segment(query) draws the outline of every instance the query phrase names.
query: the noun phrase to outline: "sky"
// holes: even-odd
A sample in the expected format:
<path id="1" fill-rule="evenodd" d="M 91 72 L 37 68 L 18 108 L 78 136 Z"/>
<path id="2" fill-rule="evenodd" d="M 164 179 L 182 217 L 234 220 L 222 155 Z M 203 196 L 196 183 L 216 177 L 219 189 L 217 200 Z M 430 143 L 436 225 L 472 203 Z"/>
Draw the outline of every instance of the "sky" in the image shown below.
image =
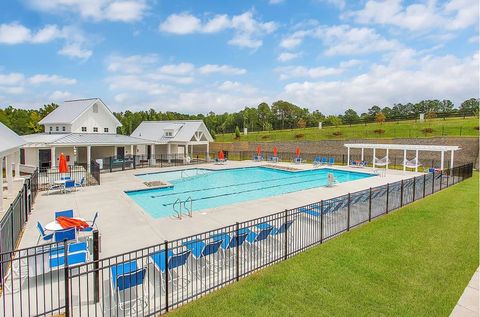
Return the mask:
<path id="1" fill-rule="evenodd" d="M 100 97 L 113 111 L 140 110 L 176 111 L 185 113 L 230 112 L 265 102 L 271 103 L 281 99 L 327 114 L 340 114 L 350 107 L 361 113 L 373 105 L 384 106 L 430 99 L 450 99 L 457 105 L 466 99 L 479 96 L 479 4 L 478 0 L 416 1 L 277 0 L 239 1 L 227 0 L 6 0 L 0 2 L 0 107 L 11 105 L 24 108 L 34 108 L 48 103 L 80 98 Z"/>

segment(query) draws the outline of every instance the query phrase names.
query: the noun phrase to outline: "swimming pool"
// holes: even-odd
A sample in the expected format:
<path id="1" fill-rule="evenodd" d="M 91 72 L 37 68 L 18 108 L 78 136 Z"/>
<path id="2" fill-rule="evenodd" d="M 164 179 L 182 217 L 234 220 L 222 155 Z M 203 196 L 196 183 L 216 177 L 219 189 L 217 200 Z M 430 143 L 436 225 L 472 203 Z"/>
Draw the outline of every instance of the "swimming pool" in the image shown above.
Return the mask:
<path id="1" fill-rule="evenodd" d="M 191 198 L 193 211 L 197 211 L 210 208 L 289 193 L 323 186 L 327 185 L 327 174 L 331 172 L 339 183 L 361 179 L 374 176 L 374 174 L 344 171 L 329 168 L 303 171 L 287 171 L 261 167 L 250 167 L 246 168 L 236 168 L 219 170 L 197 169 L 136 175 L 144 181 L 164 180 L 170 182 L 173 187 L 125 192 L 125 193 L 154 218 L 169 216 L 173 214 L 173 205 L 177 199 L 184 200 Z"/>

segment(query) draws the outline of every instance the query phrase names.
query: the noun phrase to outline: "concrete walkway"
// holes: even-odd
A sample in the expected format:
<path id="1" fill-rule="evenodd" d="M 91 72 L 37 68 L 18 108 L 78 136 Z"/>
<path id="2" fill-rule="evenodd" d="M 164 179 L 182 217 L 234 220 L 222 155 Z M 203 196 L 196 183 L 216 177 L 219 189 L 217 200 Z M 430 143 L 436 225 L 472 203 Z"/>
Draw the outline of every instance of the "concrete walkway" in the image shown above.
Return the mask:
<path id="1" fill-rule="evenodd" d="M 479 299 L 480 293 L 479 294 L 480 272 L 478 267 L 469 283 L 465 289 L 461 297 L 457 303 L 450 316 L 453 317 L 476 317 L 480 315 L 479 303 Z"/>

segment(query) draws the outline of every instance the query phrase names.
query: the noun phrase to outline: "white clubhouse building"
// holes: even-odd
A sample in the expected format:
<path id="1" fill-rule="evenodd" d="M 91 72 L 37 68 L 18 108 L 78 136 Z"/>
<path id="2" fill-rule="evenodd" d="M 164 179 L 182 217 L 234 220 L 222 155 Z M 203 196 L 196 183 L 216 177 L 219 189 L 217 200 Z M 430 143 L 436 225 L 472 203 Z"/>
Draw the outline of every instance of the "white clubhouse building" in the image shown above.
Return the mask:
<path id="1" fill-rule="evenodd" d="M 95 160 L 113 156 L 122 158 L 126 155 L 144 155 L 154 159 L 156 154 L 179 154 L 185 157 L 190 156 L 195 147 L 196 152 L 208 152 L 209 144 L 213 139 L 202 121 L 182 121 L 142 122 L 138 128 L 129 136 L 117 134 L 117 129 L 121 124 L 108 107 L 98 98 L 66 101 L 38 123 L 44 126 L 44 132 L 22 136 L 26 143 L 21 149 L 21 163 L 46 169 L 56 167 L 61 153 L 65 154 L 69 165 L 78 164 L 85 164 Z"/>

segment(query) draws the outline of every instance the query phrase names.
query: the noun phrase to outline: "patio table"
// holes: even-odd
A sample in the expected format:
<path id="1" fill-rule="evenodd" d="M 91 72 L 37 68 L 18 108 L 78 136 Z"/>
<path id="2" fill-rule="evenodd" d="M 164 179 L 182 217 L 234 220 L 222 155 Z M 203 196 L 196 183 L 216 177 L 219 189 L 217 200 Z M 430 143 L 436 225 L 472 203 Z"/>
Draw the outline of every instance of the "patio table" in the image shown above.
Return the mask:
<path id="1" fill-rule="evenodd" d="M 45 225 L 45 229 L 49 231 L 59 231 L 67 229 L 68 228 L 64 228 L 55 220 Z M 71 219 L 78 219 L 76 220 L 86 221 L 84 218 L 78 217 L 74 217 Z"/>

